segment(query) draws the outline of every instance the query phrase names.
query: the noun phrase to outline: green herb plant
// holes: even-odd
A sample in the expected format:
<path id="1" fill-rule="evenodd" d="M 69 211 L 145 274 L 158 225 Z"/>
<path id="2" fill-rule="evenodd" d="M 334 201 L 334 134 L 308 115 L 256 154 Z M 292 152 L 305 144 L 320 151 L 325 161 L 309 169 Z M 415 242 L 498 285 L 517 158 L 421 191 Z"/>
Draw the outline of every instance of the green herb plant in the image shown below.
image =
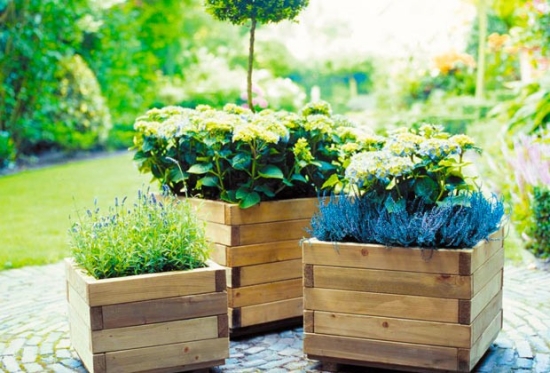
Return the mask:
<path id="1" fill-rule="evenodd" d="M 528 233 L 530 240 L 527 244 L 527 248 L 535 254 L 535 256 L 545 259 L 550 257 L 550 190 L 548 187 L 535 186 L 532 204 L 532 223 L 529 227 Z"/>
<path id="2" fill-rule="evenodd" d="M 159 197 L 140 191 L 136 202 L 131 207 L 125 206 L 126 198 L 119 202 L 118 197 L 105 215 L 101 213 L 96 201 L 94 209 L 78 214 L 69 231 L 70 248 L 76 263 L 97 279 L 121 277 L 133 275 L 191 269 L 205 267 L 209 252 L 209 246 L 205 236 L 203 223 L 198 220 L 189 204 L 172 196 Z"/>

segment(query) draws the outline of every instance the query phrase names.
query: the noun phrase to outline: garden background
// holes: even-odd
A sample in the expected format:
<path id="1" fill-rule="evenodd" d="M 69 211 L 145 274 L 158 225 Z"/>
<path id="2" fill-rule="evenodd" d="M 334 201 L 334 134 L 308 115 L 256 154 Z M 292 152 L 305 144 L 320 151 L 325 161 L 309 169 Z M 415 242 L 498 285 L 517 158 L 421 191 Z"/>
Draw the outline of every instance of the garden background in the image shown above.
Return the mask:
<path id="1" fill-rule="evenodd" d="M 108 204 L 117 196 L 130 196 L 148 185 L 148 178 L 138 173 L 127 150 L 132 144 L 134 119 L 150 108 L 176 104 L 191 108 L 203 103 L 219 109 L 227 103 L 245 104 L 248 27 L 219 22 L 205 12 L 202 0 L 104 0 L 0 0 L 0 173 L 0 269 L 53 262 L 68 255 L 66 230 L 74 217 L 97 198 L 100 204 Z M 523 260 L 532 253 L 543 259 L 550 257 L 550 134 L 547 127 L 550 120 L 550 3 L 546 0 L 409 1 L 313 0 L 295 23 L 285 22 L 275 25 L 261 25 L 257 31 L 255 69 L 255 97 L 258 107 L 296 111 L 306 102 L 321 98 L 331 103 L 335 113 L 343 114 L 381 134 L 396 127 L 427 122 L 442 124 L 451 133 L 468 133 L 486 151 L 476 162 L 481 184 L 503 196 L 509 204 L 511 221 L 507 250 L 508 259 Z M 41 169 L 32 169 L 48 159 L 84 157 L 88 159 Z"/>

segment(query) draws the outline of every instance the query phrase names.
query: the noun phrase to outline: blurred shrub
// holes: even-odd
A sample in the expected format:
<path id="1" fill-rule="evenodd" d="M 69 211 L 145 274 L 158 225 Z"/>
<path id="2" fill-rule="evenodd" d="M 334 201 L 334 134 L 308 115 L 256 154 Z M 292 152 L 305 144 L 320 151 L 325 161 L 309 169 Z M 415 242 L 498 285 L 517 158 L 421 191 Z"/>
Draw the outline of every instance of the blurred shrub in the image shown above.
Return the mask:
<path id="1" fill-rule="evenodd" d="M 5 131 L 0 131 L 0 169 L 7 166 L 14 160 L 15 156 L 15 151 L 12 140 L 9 133 Z"/>
<path id="2" fill-rule="evenodd" d="M 533 252 L 537 257 L 544 258 L 550 258 L 550 190 L 547 185 L 544 187 L 534 187 L 534 194 L 532 203 L 533 223 L 530 227 L 528 233 L 531 239 L 527 244 L 527 248 Z"/>
<path id="3" fill-rule="evenodd" d="M 42 142 L 67 150 L 90 149 L 104 143 L 111 125 L 110 114 L 96 78 L 84 60 L 77 54 L 60 61 L 60 69 L 56 75 L 59 83 L 56 93 L 58 100 L 57 105 L 48 107 L 50 120 L 43 125 Z"/>

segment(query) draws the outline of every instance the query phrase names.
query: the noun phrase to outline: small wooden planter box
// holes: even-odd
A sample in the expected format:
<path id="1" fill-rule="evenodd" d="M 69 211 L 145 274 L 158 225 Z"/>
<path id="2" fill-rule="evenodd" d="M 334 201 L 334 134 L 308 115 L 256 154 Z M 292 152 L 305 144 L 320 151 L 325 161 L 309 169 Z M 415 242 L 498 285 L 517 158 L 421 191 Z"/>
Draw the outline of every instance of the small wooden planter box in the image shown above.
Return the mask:
<path id="1" fill-rule="evenodd" d="M 229 347 L 225 282 L 225 270 L 211 261 L 206 268 L 184 271 L 169 272 L 100 280 L 96 280 L 77 267 L 72 260 L 66 259 L 66 271 L 71 343 L 87 369 L 92 373 L 107 372 L 176 372 L 200 369 L 224 364 L 229 354 Z"/>
<path id="2" fill-rule="evenodd" d="M 265 330 L 278 326 L 296 325 L 302 323 L 303 302 L 302 291 L 302 269 L 300 240 L 306 237 L 311 218 L 318 209 L 318 198 L 305 198 L 288 200 L 263 202 L 249 209 L 241 209 L 236 205 L 217 201 L 194 199 L 189 199 L 196 207 L 198 216 L 206 222 L 206 232 L 213 245 L 212 260 L 227 268 L 227 284 L 229 315 L 229 326 L 231 335 L 243 334 Z"/>
<path id="3" fill-rule="evenodd" d="M 418 372 L 437 371 L 470 372 L 482 357 L 498 334 L 502 326 L 502 283 L 504 256 L 502 230 L 492 235 L 490 240 L 481 242 L 473 249 L 449 250 L 445 249 L 389 248 L 378 245 L 322 242 L 314 239 L 303 242 L 304 278 L 304 351 L 310 359 L 322 360 L 326 370 L 334 369 L 340 364 L 347 364 L 398 369 Z"/>

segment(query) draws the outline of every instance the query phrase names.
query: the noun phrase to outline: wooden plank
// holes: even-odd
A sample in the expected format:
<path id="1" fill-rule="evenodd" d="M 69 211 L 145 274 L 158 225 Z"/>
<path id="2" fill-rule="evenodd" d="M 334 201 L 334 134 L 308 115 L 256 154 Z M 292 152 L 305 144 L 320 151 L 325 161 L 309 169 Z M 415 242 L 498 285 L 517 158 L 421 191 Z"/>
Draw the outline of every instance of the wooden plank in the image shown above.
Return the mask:
<path id="1" fill-rule="evenodd" d="M 80 318 L 79 312 L 74 308 L 72 304 L 69 304 L 68 309 L 68 315 L 70 326 L 70 336 L 71 344 L 80 357 L 85 366 L 91 371 L 93 371 L 94 364 L 93 363 L 93 358 L 91 336 L 91 332 L 86 322 Z"/>
<path id="2" fill-rule="evenodd" d="M 218 361 L 228 357 L 229 340 L 225 338 L 212 339 L 192 342 L 179 343 L 161 346 L 141 348 L 129 350 L 106 353 L 106 360 L 107 370 L 112 373 L 121 373 L 134 372 L 165 368 L 212 361 Z"/>
<path id="3" fill-rule="evenodd" d="M 296 259 L 292 260 L 284 261 L 262 264 L 242 267 L 232 268 L 231 271 L 226 271 L 231 274 L 227 286 L 230 287 L 240 287 L 292 279 L 301 278 L 302 274 L 302 263 L 301 259 Z"/>
<path id="4" fill-rule="evenodd" d="M 293 239 L 289 240 L 242 246 L 225 247 L 227 251 L 227 259 L 226 263 L 228 267 L 233 267 L 244 266 L 282 261 L 302 258 L 302 254 L 299 240 Z"/>
<path id="5" fill-rule="evenodd" d="M 227 310 L 223 315 L 219 315 L 217 316 L 218 322 L 218 338 L 227 337 L 229 337 L 229 323 Z"/>
<path id="6" fill-rule="evenodd" d="M 439 249 L 428 252 L 424 249 L 395 247 L 391 248 L 379 245 L 366 244 L 321 242 L 315 239 L 309 239 L 302 242 L 304 264 L 358 268 L 430 273 L 455 275 L 459 275 L 460 259 L 460 254 L 468 256 L 472 253 L 472 249 L 452 250 Z"/>
<path id="7" fill-rule="evenodd" d="M 310 333 L 314 333 L 315 331 L 314 317 L 315 313 L 314 311 L 304 310 L 303 315 L 303 326 L 304 332 Z"/>
<path id="8" fill-rule="evenodd" d="M 205 232 L 206 236 L 213 244 L 217 244 L 230 246 L 234 246 L 239 245 L 239 226 L 233 226 L 211 222 L 207 222 L 205 228 Z"/>
<path id="9" fill-rule="evenodd" d="M 209 373 L 211 367 L 220 366 L 225 364 L 225 360 L 223 358 L 222 360 L 212 361 L 202 363 L 194 364 L 183 365 L 174 367 L 167 368 L 155 369 L 144 371 L 139 372 L 141 373 L 174 373 L 191 371 L 194 373 Z"/>
<path id="10" fill-rule="evenodd" d="M 188 198 L 180 197 L 181 200 L 186 200 L 194 207 L 197 217 L 202 220 L 222 224 L 226 224 L 226 203 L 220 201 L 216 201 L 196 198 Z"/>
<path id="11" fill-rule="evenodd" d="M 109 352 L 155 346 L 209 339 L 214 339 L 218 337 L 218 316 L 212 316 L 210 317 L 151 324 L 112 329 L 108 329 L 92 332 L 92 344 L 94 353 Z"/>
<path id="12" fill-rule="evenodd" d="M 302 219 L 310 219 L 318 209 L 319 198 L 300 198 L 298 199 L 293 199 L 274 201 L 265 201 L 248 209 L 241 209 L 236 205 L 228 205 L 227 210 L 227 217 L 226 224 L 238 225 L 245 224 L 252 224 L 279 221 Z"/>
<path id="13" fill-rule="evenodd" d="M 304 288 L 304 309 L 309 310 L 348 313 L 354 314 L 376 316 L 403 318 L 408 319 L 456 323 L 458 319 L 458 300 L 451 299 L 375 293 L 312 288 Z"/>
<path id="14" fill-rule="evenodd" d="M 491 258 L 490 258 L 476 270 L 472 276 L 472 297 L 476 295 L 494 276 L 498 272 L 502 271 L 504 264 L 504 248 L 499 248 L 494 254 Z"/>
<path id="15" fill-rule="evenodd" d="M 294 239 L 299 240 L 308 236 L 307 229 L 310 225 L 310 219 L 297 219 L 299 220 L 277 221 L 279 222 L 262 223 L 247 225 L 243 225 L 239 226 L 239 238 L 237 242 L 231 245 L 248 245 L 262 243 L 266 243 Z"/>
<path id="16" fill-rule="evenodd" d="M 382 293 L 401 294 L 434 297 L 468 299 L 472 298 L 471 289 L 471 276 L 450 275 L 444 274 L 410 272 L 351 268 L 316 265 L 314 269 L 314 279 L 315 287 L 320 288 L 360 291 Z"/>
<path id="17" fill-rule="evenodd" d="M 416 366 L 422 368 L 434 368 L 450 370 L 457 370 L 457 349 L 455 348 L 410 344 L 366 339 L 324 335 L 305 333 L 304 344 L 304 352 L 309 355 L 325 356 L 335 358 L 348 359 L 358 361 L 388 364 L 410 366 Z"/>
<path id="18" fill-rule="evenodd" d="M 481 336 L 471 349 L 458 349 L 458 371 L 463 372 L 470 372 L 480 360 L 489 348 L 500 332 L 503 315 L 502 311 L 500 311 L 485 330 Z"/>
<path id="19" fill-rule="evenodd" d="M 207 267 L 188 271 L 177 271 L 109 279 L 99 280 L 92 279 L 88 281 L 89 306 L 97 306 L 164 298 L 198 294 L 211 293 L 216 291 L 216 270 Z"/>
<path id="20" fill-rule="evenodd" d="M 212 243 L 210 243 L 211 248 L 210 255 L 210 259 L 216 263 L 220 265 L 225 266 L 227 265 L 227 253 L 226 248 L 228 247 L 223 245 Z"/>
<path id="21" fill-rule="evenodd" d="M 314 282 L 314 266 L 310 264 L 303 264 L 303 285 L 304 287 L 313 288 L 315 283 Z"/>
<path id="22" fill-rule="evenodd" d="M 65 273 L 67 281 L 87 304 L 89 298 L 88 294 L 88 285 L 87 281 L 93 280 L 93 278 L 86 273 L 76 265 L 75 261 L 71 258 L 65 258 Z"/>
<path id="23" fill-rule="evenodd" d="M 189 202 L 195 207 L 198 217 L 203 220 L 220 224 L 233 225 L 254 224 L 275 221 L 302 219 L 310 219 L 318 209 L 319 198 L 303 198 L 273 201 L 264 201 L 257 205 L 247 209 L 242 209 L 236 204 L 232 204 L 221 201 L 206 200 L 195 198 L 188 198 Z"/>
<path id="24" fill-rule="evenodd" d="M 85 322 L 86 326 L 92 330 L 99 330 L 104 328 L 103 324 L 102 311 L 101 307 L 89 307 L 84 300 L 71 284 L 67 283 L 67 287 L 68 289 L 67 293 L 69 297 L 68 302 L 72 305 L 74 312 L 78 314 L 79 318 Z"/>
<path id="25" fill-rule="evenodd" d="M 294 298 L 302 296 L 302 278 L 297 279 L 287 280 L 237 288 L 228 288 L 227 290 L 229 307 L 235 308 L 272 302 L 287 299 Z"/>
<path id="26" fill-rule="evenodd" d="M 470 342 L 470 346 L 473 346 L 476 341 L 480 338 L 496 315 L 497 315 L 502 311 L 502 307 L 503 303 L 502 296 L 502 289 L 486 306 L 476 319 L 472 323 L 472 338 Z"/>
<path id="27" fill-rule="evenodd" d="M 470 274 L 474 272 L 499 250 L 503 248 L 504 241 L 503 237 L 504 237 L 503 233 L 504 228 L 500 228 L 499 230 L 490 235 L 488 240 L 482 241 L 475 246 L 472 255 L 472 259 L 471 270 Z"/>
<path id="28" fill-rule="evenodd" d="M 329 335 L 409 343 L 450 347 L 459 347 L 468 348 L 471 344 L 471 327 L 454 323 L 447 323 L 379 317 L 316 311 L 314 315 L 315 334 L 325 334 Z"/>
<path id="29" fill-rule="evenodd" d="M 234 309 L 230 309 L 230 315 L 233 315 L 234 311 L 238 310 L 239 321 L 238 325 L 234 323 L 234 318 L 230 318 L 230 328 L 245 327 L 293 318 L 301 316 L 303 311 L 303 301 L 301 297 L 289 299 L 255 305 Z"/>
<path id="30" fill-rule="evenodd" d="M 490 302 L 500 291 L 502 288 L 502 271 L 499 271 L 489 282 L 471 301 L 471 309 L 469 321 L 468 323 L 472 323 L 473 321 Z"/>
<path id="31" fill-rule="evenodd" d="M 113 305 L 103 306 L 103 312 L 104 326 L 106 329 L 155 323 L 217 315 L 226 313 L 227 305 L 227 295 L 224 291 L 219 293 L 214 293 L 159 299 L 147 301 L 127 303 Z"/>

